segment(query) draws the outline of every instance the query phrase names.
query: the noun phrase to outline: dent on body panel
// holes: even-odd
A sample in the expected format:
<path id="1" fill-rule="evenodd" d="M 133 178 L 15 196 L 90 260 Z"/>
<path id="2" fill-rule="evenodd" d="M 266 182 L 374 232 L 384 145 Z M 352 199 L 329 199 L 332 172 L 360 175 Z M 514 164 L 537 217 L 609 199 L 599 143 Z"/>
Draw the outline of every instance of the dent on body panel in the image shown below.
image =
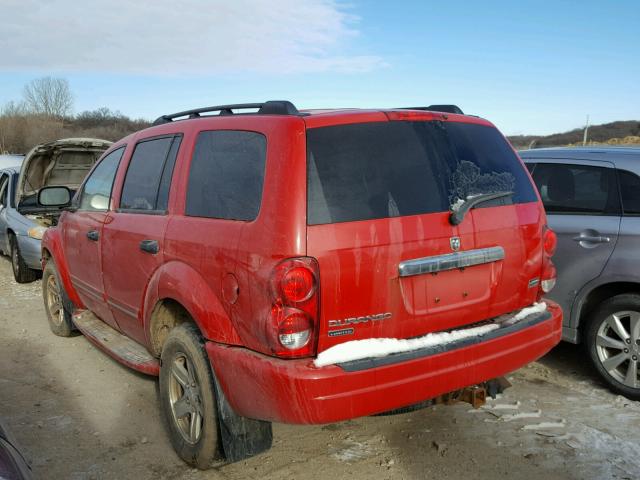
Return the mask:
<path id="1" fill-rule="evenodd" d="M 227 314 L 218 298 L 198 272 L 191 267 L 179 261 L 172 261 L 160 267 L 153 280 L 157 285 L 157 299 L 149 298 L 147 301 L 146 328 L 148 332 L 150 316 L 156 303 L 164 299 L 174 300 L 187 310 L 200 329 L 204 337 L 210 340 L 231 344 L 241 344 L 240 340 Z"/>

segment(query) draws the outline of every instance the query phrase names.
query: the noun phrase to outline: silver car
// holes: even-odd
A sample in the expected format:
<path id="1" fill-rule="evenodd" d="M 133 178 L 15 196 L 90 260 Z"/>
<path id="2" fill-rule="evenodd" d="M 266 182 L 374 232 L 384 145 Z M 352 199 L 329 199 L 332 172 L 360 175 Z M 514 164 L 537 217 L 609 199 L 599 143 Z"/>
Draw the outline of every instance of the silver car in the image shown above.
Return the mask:
<path id="1" fill-rule="evenodd" d="M 0 252 L 10 255 L 15 279 L 20 283 L 25 283 L 35 280 L 41 267 L 40 241 L 44 233 L 49 226 L 55 225 L 61 212 L 59 208 L 47 208 L 39 205 L 37 199 L 39 190 L 45 186 L 66 186 L 74 193 L 96 161 L 111 144 L 109 141 L 89 138 L 72 138 L 59 140 L 34 147 L 25 157 L 20 169 L 14 168 L 7 168 L 0 170 Z"/>
<path id="2" fill-rule="evenodd" d="M 528 167 L 537 186 L 546 210 L 549 224 L 558 236 L 557 250 L 553 260 L 558 270 L 557 283 L 549 297 L 561 304 L 564 314 L 563 339 L 573 343 L 583 343 L 596 370 L 614 390 L 630 398 L 640 399 L 640 383 L 638 375 L 640 360 L 640 148 L 605 147 L 601 148 L 560 148 L 527 150 L 519 153 Z"/>

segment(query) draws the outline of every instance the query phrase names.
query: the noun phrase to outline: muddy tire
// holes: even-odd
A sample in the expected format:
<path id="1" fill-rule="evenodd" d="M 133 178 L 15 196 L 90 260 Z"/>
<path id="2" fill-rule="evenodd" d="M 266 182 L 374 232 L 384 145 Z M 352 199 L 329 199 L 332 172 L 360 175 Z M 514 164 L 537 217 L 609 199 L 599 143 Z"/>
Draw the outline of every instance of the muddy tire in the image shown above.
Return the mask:
<path id="1" fill-rule="evenodd" d="M 168 428 L 171 442 L 178 455 L 188 464 L 203 470 L 223 462 L 213 375 L 205 350 L 203 341 L 195 324 L 184 323 L 171 330 L 162 349 L 159 383 L 159 391 L 161 406 Z"/>
<path id="2" fill-rule="evenodd" d="M 45 309 L 50 329 L 55 335 L 63 337 L 68 337 L 73 335 L 74 329 L 72 318 L 72 307 L 62 283 L 59 278 L 54 262 L 50 259 L 46 264 L 45 268 L 43 272 L 42 287 L 43 297 Z"/>
<path id="3" fill-rule="evenodd" d="M 15 235 L 10 235 L 9 242 L 10 240 L 10 254 L 14 278 L 17 283 L 29 283 L 35 281 L 37 278 L 37 271 L 28 267 L 21 256 L 18 243 Z"/>
<path id="4" fill-rule="evenodd" d="M 612 390 L 634 400 L 640 400 L 640 380 L 638 375 L 640 370 L 640 295 L 632 294 L 623 294 L 612 297 L 605 301 L 591 314 L 585 331 L 584 344 L 591 361 L 597 372 Z"/>

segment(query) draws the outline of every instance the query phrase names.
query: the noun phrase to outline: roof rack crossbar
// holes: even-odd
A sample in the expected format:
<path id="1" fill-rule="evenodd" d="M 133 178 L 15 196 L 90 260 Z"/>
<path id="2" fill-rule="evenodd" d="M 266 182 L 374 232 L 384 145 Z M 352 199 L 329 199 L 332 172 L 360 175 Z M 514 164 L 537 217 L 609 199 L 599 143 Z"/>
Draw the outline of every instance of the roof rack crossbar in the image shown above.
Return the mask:
<path id="1" fill-rule="evenodd" d="M 450 104 L 451 105 L 443 104 L 438 105 L 432 105 L 425 107 L 402 107 L 401 109 L 419 110 L 440 112 L 447 113 L 464 115 L 463 111 L 456 105 Z"/>
<path id="2" fill-rule="evenodd" d="M 258 109 L 257 114 L 282 115 L 300 115 L 299 111 L 291 102 L 284 100 L 277 100 L 275 101 L 269 101 L 262 103 L 233 104 L 199 108 L 160 116 L 153 123 L 154 126 L 171 122 L 182 117 L 186 117 L 190 119 L 196 118 L 200 118 L 202 113 L 207 113 L 218 112 L 218 115 L 235 115 L 234 110 Z"/>

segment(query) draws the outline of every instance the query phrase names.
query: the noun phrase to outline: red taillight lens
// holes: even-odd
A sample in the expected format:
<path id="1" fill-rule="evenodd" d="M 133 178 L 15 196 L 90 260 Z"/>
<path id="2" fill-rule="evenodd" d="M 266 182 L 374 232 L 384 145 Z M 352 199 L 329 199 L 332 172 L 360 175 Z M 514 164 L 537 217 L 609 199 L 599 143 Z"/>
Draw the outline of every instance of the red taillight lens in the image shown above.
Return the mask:
<path id="1" fill-rule="evenodd" d="M 556 250 L 557 244 L 557 237 L 554 231 L 547 227 L 545 230 L 543 238 L 543 246 L 545 254 L 549 257 L 553 256 Z"/>
<path id="2" fill-rule="evenodd" d="M 556 250 L 557 244 L 557 238 L 556 233 L 545 225 L 543 236 L 543 252 L 542 271 L 540 281 L 540 285 L 538 293 L 538 300 L 539 300 L 553 289 L 556 283 L 557 271 L 551 259 Z"/>
<path id="3" fill-rule="evenodd" d="M 272 280 L 272 293 L 273 301 L 270 316 L 268 335 L 271 351 L 278 356 L 288 358 L 296 358 L 314 356 L 316 348 L 319 312 L 319 268 L 316 260 L 309 257 L 298 257 L 281 261 L 274 270 Z"/>
<path id="4" fill-rule="evenodd" d="M 291 302 L 300 302 L 309 298 L 313 293 L 315 286 L 315 279 L 313 273 L 309 268 L 302 266 L 296 266 L 286 271 L 280 282 L 280 287 L 285 298 L 287 300 Z"/>

